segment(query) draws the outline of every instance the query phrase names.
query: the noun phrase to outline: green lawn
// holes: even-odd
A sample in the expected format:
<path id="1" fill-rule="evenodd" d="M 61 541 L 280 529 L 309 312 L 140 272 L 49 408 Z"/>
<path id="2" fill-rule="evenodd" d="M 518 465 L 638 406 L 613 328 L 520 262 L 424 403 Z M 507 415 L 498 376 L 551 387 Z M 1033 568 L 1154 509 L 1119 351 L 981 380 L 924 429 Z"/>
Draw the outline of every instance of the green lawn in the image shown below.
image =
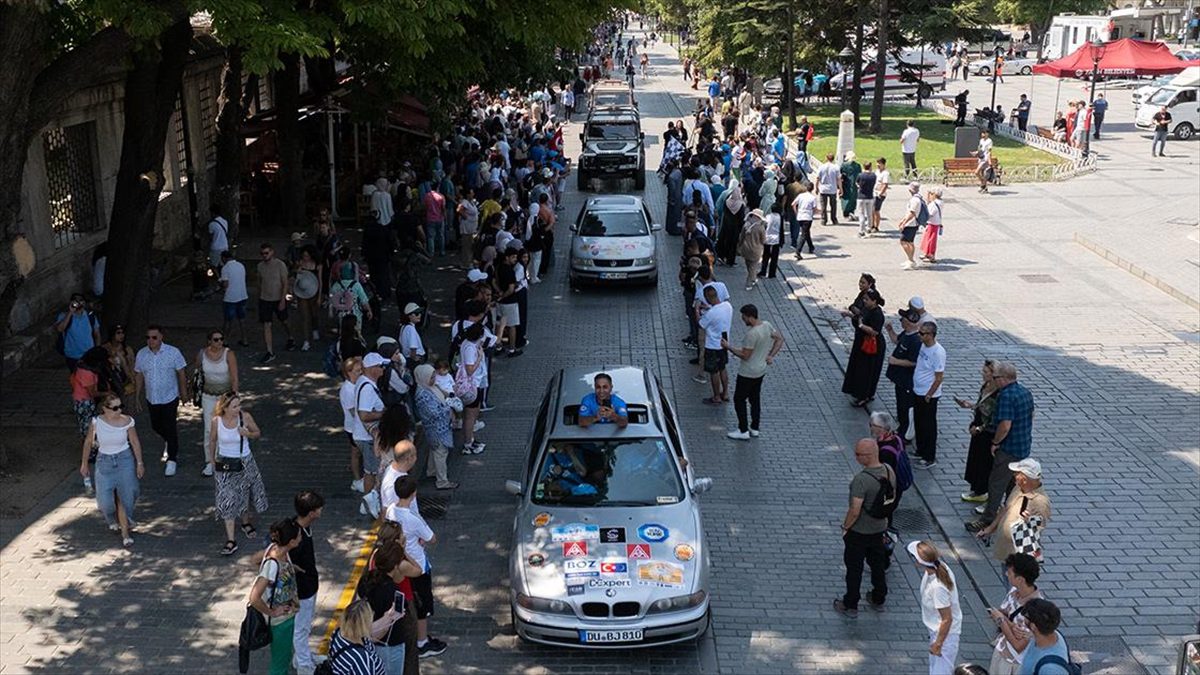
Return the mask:
<path id="1" fill-rule="evenodd" d="M 953 157 L 954 146 L 953 142 L 954 126 L 949 120 L 930 110 L 920 110 L 905 106 L 884 106 L 883 126 L 881 134 L 868 134 L 864 127 L 856 130 L 855 151 L 860 162 L 873 161 L 879 157 L 886 157 L 890 169 L 894 172 L 903 167 L 899 138 L 907 120 L 914 119 L 921 134 L 917 157 L 918 167 L 940 167 L 944 158 Z M 836 150 L 838 124 L 837 117 L 839 111 L 836 105 L 798 109 L 798 115 L 807 114 L 809 121 L 815 124 L 815 135 L 808 147 L 809 153 L 823 161 L 826 154 Z M 1060 158 L 1006 138 L 994 136 L 994 154 L 1002 166 L 1010 167 L 1040 164 L 1049 165 L 1060 163 Z M 869 119 L 869 102 L 864 101 L 864 120 Z"/>

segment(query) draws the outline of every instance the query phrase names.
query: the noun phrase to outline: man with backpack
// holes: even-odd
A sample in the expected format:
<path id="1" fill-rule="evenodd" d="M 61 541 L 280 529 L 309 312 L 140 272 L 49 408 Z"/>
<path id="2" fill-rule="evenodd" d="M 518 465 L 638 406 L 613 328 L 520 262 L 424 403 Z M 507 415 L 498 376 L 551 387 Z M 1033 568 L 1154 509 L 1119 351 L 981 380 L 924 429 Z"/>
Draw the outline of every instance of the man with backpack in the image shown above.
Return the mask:
<path id="1" fill-rule="evenodd" d="M 928 207 L 920 195 L 920 184 L 914 181 L 907 184 L 910 194 L 905 215 L 897 225 L 901 232 L 900 245 L 906 257 L 906 261 L 902 264 L 902 269 L 909 270 L 916 268 L 919 264 L 914 258 L 915 247 L 914 242 L 918 230 L 928 222 Z"/>
<path id="2" fill-rule="evenodd" d="M 854 449 L 856 461 L 865 468 L 851 480 L 849 492 L 849 505 L 842 524 L 844 548 L 843 559 L 846 566 L 846 591 L 844 596 L 833 601 L 834 610 L 849 618 L 857 618 L 864 562 L 871 567 L 872 589 L 869 600 L 869 607 L 882 612 L 887 593 L 886 569 L 888 561 L 886 529 L 888 517 L 895 508 L 897 483 L 894 471 L 880 461 L 878 444 L 874 439 L 864 438 L 857 442 Z"/>

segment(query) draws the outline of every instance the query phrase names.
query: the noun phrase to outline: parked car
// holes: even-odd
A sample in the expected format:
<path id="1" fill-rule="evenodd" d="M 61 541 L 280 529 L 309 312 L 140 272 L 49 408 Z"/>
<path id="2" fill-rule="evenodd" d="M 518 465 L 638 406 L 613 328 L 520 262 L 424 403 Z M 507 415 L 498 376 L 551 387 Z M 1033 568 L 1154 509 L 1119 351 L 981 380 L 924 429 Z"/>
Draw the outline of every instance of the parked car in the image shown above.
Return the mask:
<path id="1" fill-rule="evenodd" d="M 1132 93 L 1132 101 L 1135 107 L 1141 104 L 1143 100 L 1147 99 L 1155 92 L 1162 87 L 1168 85 L 1177 76 L 1176 75 L 1165 75 L 1156 77 L 1147 84 L 1136 89 Z"/>
<path id="2" fill-rule="evenodd" d="M 809 71 L 801 69 L 796 71 L 796 75 L 794 81 L 794 94 L 799 97 L 805 94 L 812 95 L 819 91 L 822 84 L 828 79 L 828 74 L 813 74 L 813 91 L 806 91 L 807 84 L 803 75 Z M 764 92 L 767 96 L 777 98 L 783 96 L 783 91 L 782 78 L 777 77 L 764 82 Z"/>
<path id="3" fill-rule="evenodd" d="M 1174 52 L 1177 58 L 1189 61 L 1195 61 L 1200 60 L 1200 51 L 1186 50 L 1187 49 Z"/>
<path id="4" fill-rule="evenodd" d="M 1013 75 L 1031 75 L 1033 66 L 1037 64 L 1037 58 L 1009 58 L 1005 57 L 1002 66 L 1002 74 Z M 986 58 L 973 61 L 969 63 L 970 74 L 987 77 L 991 75 L 994 64 L 994 58 Z"/>
<path id="5" fill-rule="evenodd" d="M 653 233 L 662 229 L 661 224 L 653 223 L 648 209 L 639 197 L 631 195 L 605 195 L 588 198 L 570 229 L 572 233 L 569 257 L 569 280 L 572 287 L 584 283 L 657 283 L 656 239 Z"/>
<path id="6" fill-rule="evenodd" d="M 506 490 L 519 498 L 510 553 L 511 615 L 516 634 L 527 641 L 578 648 L 629 649 L 698 639 L 709 627 L 709 557 L 697 496 L 711 488 L 711 479 L 694 477 L 672 405 L 656 376 L 638 367 L 616 366 L 605 368 L 568 368 L 552 377 L 534 419 L 522 480 L 506 482 Z M 594 392 L 593 379 L 600 371 L 611 375 L 614 393 L 626 402 L 629 422 L 623 429 L 612 423 L 578 426 L 581 399 Z"/>

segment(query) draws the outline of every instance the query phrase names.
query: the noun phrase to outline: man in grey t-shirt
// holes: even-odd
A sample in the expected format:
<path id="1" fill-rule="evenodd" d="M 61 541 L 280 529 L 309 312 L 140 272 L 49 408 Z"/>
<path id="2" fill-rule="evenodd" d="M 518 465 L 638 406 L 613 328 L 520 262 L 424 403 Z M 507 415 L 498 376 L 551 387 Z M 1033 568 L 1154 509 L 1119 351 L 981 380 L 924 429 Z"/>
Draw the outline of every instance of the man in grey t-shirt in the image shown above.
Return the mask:
<path id="1" fill-rule="evenodd" d="M 733 399 L 738 421 L 738 430 L 728 432 L 726 437 L 737 440 L 747 440 L 760 435 L 761 387 L 768 365 L 772 364 L 774 357 L 783 347 L 783 336 L 768 323 L 759 319 L 757 307 L 751 303 L 740 308 L 741 319 L 748 328 L 743 347 L 731 348 L 727 338 L 722 339 L 721 346 L 742 361 L 737 377 Z M 748 401 L 750 410 L 749 421 L 747 420 L 746 407 Z"/>
<path id="2" fill-rule="evenodd" d="M 846 565 L 846 591 L 844 596 L 832 602 L 836 611 L 852 618 L 856 617 L 864 562 L 871 567 L 872 589 L 869 600 L 873 609 L 882 609 L 887 593 L 886 569 L 888 561 L 886 538 L 887 519 L 873 517 L 866 511 L 874 502 L 881 487 L 880 479 L 888 480 L 895 489 L 895 474 L 880 461 L 878 443 L 873 439 L 866 438 L 856 442 L 854 459 L 865 468 L 850 481 L 849 504 L 842 526 L 844 549 L 843 559 Z"/>

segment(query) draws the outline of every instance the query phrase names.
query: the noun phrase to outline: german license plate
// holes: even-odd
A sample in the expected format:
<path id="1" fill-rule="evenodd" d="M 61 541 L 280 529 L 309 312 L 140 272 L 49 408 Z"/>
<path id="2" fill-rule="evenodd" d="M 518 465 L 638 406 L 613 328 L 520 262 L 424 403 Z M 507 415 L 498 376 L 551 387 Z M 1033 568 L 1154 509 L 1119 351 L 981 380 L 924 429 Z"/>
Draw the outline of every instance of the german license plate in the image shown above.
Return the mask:
<path id="1" fill-rule="evenodd" d="M 598 631 L 580 630 L 580 639 L 582 643 L 603 643 L 626 642 L 635 642 L 643 640 L 643 632 L 640 628 L 631 630 L 604 630 Z"/>
<path id="2" fill-rule="evenodd" d="M 625 279 L 628 277 L 628 273 L 624 272 L 604 272 L 599 275 L 601 279 Z"/>

